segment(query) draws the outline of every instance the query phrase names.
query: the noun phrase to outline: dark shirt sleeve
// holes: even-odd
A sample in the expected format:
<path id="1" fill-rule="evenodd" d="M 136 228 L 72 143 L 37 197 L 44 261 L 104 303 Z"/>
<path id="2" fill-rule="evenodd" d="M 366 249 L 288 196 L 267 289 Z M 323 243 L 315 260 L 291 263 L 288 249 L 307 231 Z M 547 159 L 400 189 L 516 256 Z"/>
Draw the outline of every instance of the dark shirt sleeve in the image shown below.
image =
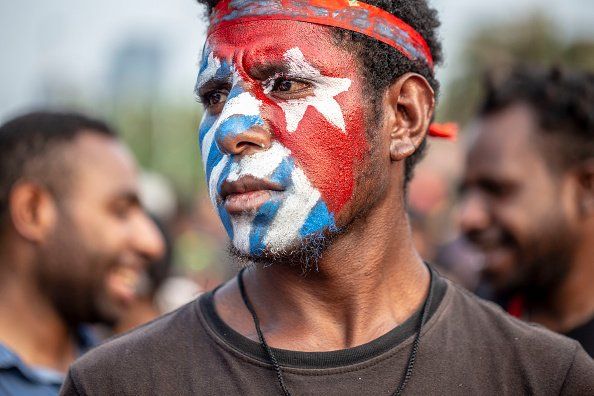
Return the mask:
<path id="1" fill-rule="evenodd" d="M 578 343 L 577 344 L 573 362 L 568 371 L 561 391 L 561 395 L 594 395 L 594 360 L 590 358 L 590 357 Z"/>
<path id="2" fill-rule="evenodd" d="M 61 388 L 60 392 L 60 396 L 82 396 L 83 394 L 78 391 L 75 383 L 72 377 L 72 370 L 70 370 Z"/>

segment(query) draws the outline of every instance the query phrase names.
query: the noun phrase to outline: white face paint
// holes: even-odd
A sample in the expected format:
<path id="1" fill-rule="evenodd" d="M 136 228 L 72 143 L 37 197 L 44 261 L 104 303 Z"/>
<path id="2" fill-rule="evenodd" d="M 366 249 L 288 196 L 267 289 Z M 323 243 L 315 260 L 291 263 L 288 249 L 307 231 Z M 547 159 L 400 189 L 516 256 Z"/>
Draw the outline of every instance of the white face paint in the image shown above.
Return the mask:
<path id="1" fill-rule="evenodd" d="M 297 76 L 308 79 L 315 82 L 314 93 L 311 97 L 304 98 L 279 102 L 279 106 L 284 110 L 286 119 L 287 131 L 292 133 L 296 131 L 300 122 L 303 118 L 308 107 L 312 106 L 318 110 L 330 123 L 336 126 L 346 133 L 344 117 L 340 106 L 334 97 L 343 92 L 347 91 L 351 85 L 351 80 L 347 78 L 335 78 L 322 75 L 319 70 L 315 68 L 305 60 L 304 56 L 300 49 L 296 47 L 287 51 L 284 55 L 286 61 L 289 69 L 288 77 Z M 266 90 L 272 89 L 267 86 Z"/>
<path id="2" fill-rule="evenodd" d="M 254 96 L 247 92 L 243 92 L 237 96 L 230 99 L 226 104 L 222 112 L 205 136 L 202 145 L 202 152 L 203 162 L 208 159 L 213 142 L 215 138 L 216 132 L 221 126 L 221 124 L 233 117 L 240 116 L 259 116 L 260 112 L 261 101 L 257 100 Z"/>
<path id="3" fill-rule="evenodd" d="M 335 227 L 333 215 L 329 211 L 320 193 L 311 183 L 302 169 L 298 167 L 290 151 L 278 140 L 273 141 L 268 149 L 248 155 L 231 155 L 224 152 L 222 141 L 231 134 L 240 134 L 252 127 L 265 125 L 261 116 L 263 103 L 244 88 L 250 84 L 244 84 L 233 66 L 221 61 L 211 51 L 206 58 L 197 81 L 197 90 L 216 77 L 231 82 L 228 97 L 220 113 L 216 115 L 205 114 L 200 130 L 202 155 L 207 177 L 210 197 L 226 227 L 235 248 L 244 254 L 257 256 L 267 252 L 271 253 L 282 252 L 294 247 L 306 237 Z M 285 114 L 288 132 L 295 132 L 309 106 L 313 106 L 333 125 L 345 133 L 345 123 L 341 108 L 333 97 L 348 90 L 352 80 L 324 76 L 306 61 L 301 51 L 297 47 L 287 51 L 284 56 L 288 66 L 289 75 L 306 79 L 313 83 L 313 95 L 303 99 L 277 101 Z M 247 176 L 269 181 L 282 186 L 282 192 L 271 192 L 269 200 L 255 211 L 231 216 L 225 209 L 221 193 L 223 183 L 233 183 Z M 268 95 L 270 91 L 264 84 L 263 92 Z"/>
<path id="4" fill-rule="evenodd" d="M 248 156 L 241 157 L 238 162 L 234 162 L 231 168 L 227 181 L 231 182 L 236 181 L 245 176 L 252 176 L 259 179 L 265 179 L 271 176 L 285 158 L 289 157 L 290 151 L 279 143 L 274 141 L 267 151 L 260 151 Z"/>

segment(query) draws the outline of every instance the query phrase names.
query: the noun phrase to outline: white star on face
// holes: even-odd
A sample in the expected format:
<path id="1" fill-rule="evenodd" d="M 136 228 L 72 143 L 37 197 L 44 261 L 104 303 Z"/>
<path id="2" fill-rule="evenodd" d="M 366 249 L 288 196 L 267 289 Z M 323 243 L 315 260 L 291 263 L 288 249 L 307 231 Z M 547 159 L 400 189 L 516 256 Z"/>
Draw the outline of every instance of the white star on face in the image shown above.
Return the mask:
<path id="1" fill-rule="evenodd" d="M 314 94 L 306 98 L 285 101 L 279 102 L 279 106 L 284 110 L 288 132 L 295 132 L 306 111 L 309 106 L 313 106 L 332 124 L 341 129 L 343 133 L 346 133 L 344 117 L 340 106 L 334 97 L 343 92 L 347 91 L 352 83 L 350 79 L 346 78 L 338 78 L 323 76 L 320 71 L 306 61 L 303 54 L 299 48 L 296 47 L 289 50 L 284 54 L 284 58 L 288 63 L 290 75 L 300 76 L 310 79 L 315 82 Z"/>

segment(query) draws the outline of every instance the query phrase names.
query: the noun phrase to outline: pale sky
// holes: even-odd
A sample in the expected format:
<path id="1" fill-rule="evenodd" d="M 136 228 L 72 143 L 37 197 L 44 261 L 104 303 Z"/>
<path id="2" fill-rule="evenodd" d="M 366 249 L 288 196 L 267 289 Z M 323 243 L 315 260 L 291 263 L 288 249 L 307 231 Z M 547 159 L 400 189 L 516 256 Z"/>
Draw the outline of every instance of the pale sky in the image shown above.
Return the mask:
<path id="1" fill-rule="evenodd" d="M 100 1 L 68 0 L 0 0 L 0 48 L 2 56 L 0 63 L 0 122 L 15 113 L 43 103 L 40 93 L 40 82 L 51 80 L 54 84 L 68 86 L 91 101 L 103 92 L 115 49 L 132 38 L 158 42 L 165 48 L 164 75 L 161 80 L 158 93 L 164 98 L 184 103 L 193 101 L 192 90 L 197 68 L 197 58 L 204 39 L 204 25 L 201 18 L 201 9 L 191 0 L 104 0 Z M 560 33 L 566 36 L 587 35 L 594 36 L 594 0 L 589 0 L 433 0 L 431 4 L 439 10 L 442 23 L 441 35 L 445 44 L 446 62 L 440 73 L 441 78 L 450 78 L 456 67 L 456 56 L 464 39 L 476 26 L 520 17 L 535 10 L 540 10 L 557 22 L 562 29 Z"/>

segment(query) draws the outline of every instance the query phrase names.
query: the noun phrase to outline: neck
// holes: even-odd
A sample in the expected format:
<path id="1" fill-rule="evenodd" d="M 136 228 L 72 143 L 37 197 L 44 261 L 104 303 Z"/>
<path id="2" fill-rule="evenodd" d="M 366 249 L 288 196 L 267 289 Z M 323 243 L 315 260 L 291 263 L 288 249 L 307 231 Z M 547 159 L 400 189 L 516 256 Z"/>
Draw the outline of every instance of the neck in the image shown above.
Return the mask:
<path id="1" fill-rule="evenodd" d="M 42 294 L 32 281 L 31 275 L 18 270 L 25 266 L 10 266 L 16 270 L 3 274 L 0 279 L 3 279 L 0 285 L 0 342 L 17 354 L 27 365 L 44 367 L 65 373 L 69 366 L 76 357 L 76 345 L 73 333 L 49 301 Z M 1 257 L 0 262 L 14 264 L 19 260 L 14 257 Z"/>
<path id="2" fill-rule="evenodd" d="M 544 305 L 533 308 L 530 320 L 541 324 L 554 331 L 565 333 L 585 323 L 594 317 L 594 289 L 592 285 L 594 281 L 594 267 L 591 262 L 594 255 L 594 241 L 582 241 L 571 265 L 571 269 L 566 278 L 554 292 Z M 590 232 L 584 235 L 594 235 L 594 232 Z"/>
<path id="3" fill-rule="evenodd" d="M 403 206 L 391 200 L 373 211 L 347 234 L 340 236 L 324 254 L 319 264 L 319 270 L 303 275 L 298 267 L 275 265 L 265 268 L 250 269 L 243 274 L 248 296 L 255 308 L 268 343 L 273 347 L 303 351 L 327 351 L 349 348 L 369 342 L 388 332 L 411 316 L 421 306 L 428 291 L 430 277 L 427 269 L 414 250 L 409 226 Z M 217 291 L 215 298 L 216 308 L 223 320 L 235 330 L 254 341 L 258 340 L 252 319 L 242 300 L 235 279 Z"/>

